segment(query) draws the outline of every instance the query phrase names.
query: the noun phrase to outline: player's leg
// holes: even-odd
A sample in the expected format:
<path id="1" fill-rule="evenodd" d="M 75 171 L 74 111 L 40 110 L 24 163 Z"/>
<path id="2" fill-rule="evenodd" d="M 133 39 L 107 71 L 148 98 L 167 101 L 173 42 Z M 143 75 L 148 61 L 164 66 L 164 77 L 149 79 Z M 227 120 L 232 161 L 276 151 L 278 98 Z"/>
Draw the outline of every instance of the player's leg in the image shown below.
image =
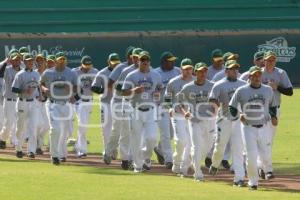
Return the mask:
<path id="1" fill-rule="evenodd" d="M 258 149 L 257 140 L 259 132 L 257 128 L 249 126 L 242 125 L 242 131 L 244 138 L 246 150 L 246 158 L 247 172 L 248 180 L 249 178 L 248 185 L 250 187 L 259 185 L 258 184 L 258 179 L 259 181 L 257 162 Z"/>
<path id="2" fill-rule="evenodd" d="M 38 118 L 39 124 L 37 139 L 37 148 L 36 153 L 39 154 L 43 154 L 42 147 L 44 144 L 44 140 L 45 136 L 48 132 L 50 129 L 49 119 L 47 114 L 46 107 L 46 103 L 42 102 L 37 102 L 40 104 L 41 112 L 37 112 L 39 113 L 39 117 Z"/>
<path id="3" fill-rule="evenodd" d="M 101 104 L 101 122 L 103 137 L 103 145 L 104 149 L 107 149 L 108 142 L 111 135 L 112 129 L 112 118 L 111 109 L 111 105 L 103 102 Z M 118 133 L 117 135 L 119 135 Z"/>
<path id="4" fill-rule="evenodd" d="M 243 186 L 243 183 L 245 175 L 244 162 L 244 158 L 243 154 L 244 148 L 241 130 L 241 124 L 240 120 L 235 120 L 237 121 L 232 122 L 232 134 L 230 138 L 231 145 L 231 149 L 233 161 L 233 167 L 235 174 L 234 179 L 234 183 L 236 183 L 236 185 Z M 239 181 L 241 182 L 240 185 L 239 185 Z"/>
<path id="5" fill-rule="evenodd" d="M 216 138 L 214 150 L 212 158 L 212 164 L 210 169 L 210 173 L 214 175 L 215 175 L 217 171 L 216 169 L 220 167 L 219 166 L 222 160 L 223 160 L 223 156 L 225 151 L 225 149 L 229 141 L 230 137 L 232 133 L 232 123 L 231 121 L 226 119 L 221 119 L 217 124 L 217 138 Z"/>
<path id="6" fill-rule="evenodd" d="M 156 117 L 153 109 L 150 109 L 150 110 L 143 113 L 143 119 L 145 131 L 144 132 L 144 143 L 146 148 L 143 149 L 143 157 L 146 167 L 146 169 L 150 169 L 151 165 L 151 161 L 152 153 L 157 142 L 157 126 L 155 122 Z"/>
<path id="7" fill-rule="evenodd" d="M 28 104 L 27 104 L 29 109 L 28 112 L 28 123 L 27 127 L 29 139 L 28 140 L 28 144 L 27 148 L 28 154 L 29 157 L 34 158 L 35 153 L 37 148 L 37 133 L 38 123 L 39 112 L 41 112 L 41 110 L 39 109 L 37 100 L 32 101 L 34 102 L 28 102 Z"/>
<path id="8" fill-rule="evenodd" d="M 16 138 L 16 144 L 15 148 L 16 152 L 16 156 L 19 158 L 23 158 L 22 147 L 24 141 L 23 138 L 23 134 L 25 131 L 26 124 L 28 116 L 29 110 L 28 106 L 28 102 L 18 100 L 16 110 L 17 108 L 17 119 Z"/>
<path id="9" fill-rule="evenodd" d="M 132 121 L 132 128 L 133 128 L 131 133 L 130 138 L 132 154 L 133 161 L 134 167 L 135 172 L 141 172 L 143 169 L 143 163 L 142 146 L 143 142 L 142 141 L 142 134 L 144 131 L 144 127 L 143 123 L 142 116 L 143 115 L 141 111 L 136 110 L 133 112 Z"/>
<path id="10" fill-rule="evenodd" d="M 11 132 L 14 132 L 14 136 L 15 134 L 15 128 L 14 124 L 16 120 L 16 106 L 15 102 L 12 101 L 8 101 L 7 99 L 4 99 L 3 108 L 4 114 L 4 118 L 3 127 L 0 134 L 0 148 L 3 149 L 6 147 L 6 142 Z"/>

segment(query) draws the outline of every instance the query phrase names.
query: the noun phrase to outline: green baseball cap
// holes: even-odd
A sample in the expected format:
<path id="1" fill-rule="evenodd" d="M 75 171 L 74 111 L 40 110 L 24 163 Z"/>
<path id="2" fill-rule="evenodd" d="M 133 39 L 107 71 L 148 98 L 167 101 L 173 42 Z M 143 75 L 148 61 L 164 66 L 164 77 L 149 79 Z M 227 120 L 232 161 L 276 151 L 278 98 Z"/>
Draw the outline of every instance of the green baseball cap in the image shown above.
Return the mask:
<path id="1" fill-rule="evenodd" d="M 197 63 L 194 68 L 194 71 L 199 71 L 205 69 L 207 70 L 208 68 L 206 63 L 202 62 L 198 63 Z"/>
<path id="2" fill-rule="evenodd" d="M 228 60 L 225 64 L 225 68 L 228 69 L 229 69 L 233 68 L 238 67 L 239 69 L 240 65 L 236 60 Z"/>
<path id="3" fill-rule="evenodd" d="M 126 53 L 126 57 L 131 56 L 133 52 L 133 50 L 136 48 L 132 46 L 128 46 L 130 47 L 127 47 L 126 51 L 125 55 Z"/>
<path id="4" fill-rule="evenodd" d="M 264 60 L 266 60 L 272 57 L 277 58 L 277 56 L 275 52 L 271 51 L 266 51 L 268 52 L 265 52 L 264 56 Z"/>
<path id="5" fill-rule="evenodd" d="M 161 55 L 160 60 L 163 61 L 174 61 L 178 58 L 174 56 L 172 52 L 166 51 L 165 53 L 164 51 Z"/>
<path id="6" fill-rule="evenodd" d="M 50 55 L 52 54 L 48 55 L 46 60 L 49 61 L 47 60 L 55 61 L 55 55 Z"/>
<path id="7" fill-rule="evenodd" d="M 144 50 L 140 48 L 135 48 L 134 50 L 133 48 L 132 56 L 139 57 L 139 54 Z"/>
<path id="8" fill-rule="evenodd" d="M 32 54 L 28 53 L 24 53 L 23 56 L 23 60 L 26 61 L 33 60 L 34 58 Z"/>
<path id="9" fill-rule="evenodd" d="M 150 55 L 148 51 L 142 51 L 141 53 L 140 51 L 139 58 L 140 59 L 144 57 L 148 57 L 146 58 L 150 59 Z"/>
<path id="10" fill-rule="evenodd" d="M 8 56 L 9 56 L 13 53 L 18 53 L 20 52 L 16 49 L 12 49 L 8 52 Z"/>
<path id="11" fill-rule="evenodd" d="M 193 64 L 192 60 L 188 58 L 184 58 L 181 62 L 181 69 L 186 69 L 192 67 L 193 69 Z"/>
<path id="12" fill-rule="evenodd" d="M 13 52 L 15 53 L 11 53 L 9 57 L 11 59 L 9 60 L 14 60 L 18 58 L 21 58 L 21 55 L 17 52 Z"/>
<path id="13" fill-rule="evenodd" d="M 223 55 L 223 59 L 225 62 L 229 60 L 238 60 L 236 59 L 240 56 L 237 54 L 235 54 L 231 52 L 227 52 Z"/>
<path id="14" fill-rule="evenodd" d="M 63 52 L 59 52 L 55 54 L 55 59 L 58 60 L 62 58 L 66 58 L 65 53 Z"/>
<path id="15" fill-rule="evenodd" d="M 262 70 L 260 67 L 256 66 L 252 66 L 251 68 L 250 66 L 249 73 L 251 75 L 252 75 L 256 73 L 256 72 L 260 72 L 261 74 Z"/>
<path id="16" fill-rule="evenodd" d="M 214 49 L 211 54 L 211 56 L 214 61 L 218 61 L 223 60 L 223 53 L 221 49 Z"/>
<path id="17" fill-rule="evenodd" d="M 256 61 L 264 58 L 264 51 L 259 51 L 255 53 L 254 56 L 254 60 Z"/>
<path id="18" fill-rule="evenodd" d="M 91 67 L 93 65 L 92 62 L 92 58 L 90 56 L 86 55 L 82 57 L 81 62 L 82 67 L 87 68 Z"/>
<path id="19" fill-rule="evenodd" d="M 111 53 L 108 58 L 108 61 L 111 62 L 109 63 L 113 65 L 118 64 L 121 62 L 118 54 L 116 53 Z"/>
<path id="20" fill-rule="evenodd" d="M 45 59 L 45 56 L 43 54 L 39 54 L 35 56 L 35 60 L 39 59 L 37 58 L 41 58 Z"/>
<path id="21" fill-rule="evenodd" d="M 22 46 L 19 50 L 19 53 L 22 55 L 26 53 L 29 53 L 29 51 L 28 47 L 23 46 L 23 48 Z"/>

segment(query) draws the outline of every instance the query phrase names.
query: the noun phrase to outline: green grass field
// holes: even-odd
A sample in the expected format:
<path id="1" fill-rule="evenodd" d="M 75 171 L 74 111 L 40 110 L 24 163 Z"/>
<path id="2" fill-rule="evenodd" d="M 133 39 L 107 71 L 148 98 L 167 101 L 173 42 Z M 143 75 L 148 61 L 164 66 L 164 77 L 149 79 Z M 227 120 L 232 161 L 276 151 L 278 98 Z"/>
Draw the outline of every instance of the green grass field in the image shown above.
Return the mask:
<path id="1" fill-rule="evenodd" d="M 63 165 L 57 167 L 45 162 L 22 160 L 15 159 L 13 156 L 6 156 L 0 155 L 0 200 L 14 199 L 37 200 L 45 199 L 49 200 L 62 199 L 67 200 L 86 199 L 90 200 L 95 199 L 141 199 L 145 200 L 150 199 L 189 199 L 228 199 L 232 200 L 239 199 L 300 199 L 300 187 L 298 192 L 261 188 L 257 191 L 250 191 L 246 188 L 235 188 L 224 182 L 207 181 L 203 183 L 197 183 L 190 179 L 182 179 L 175 176 L 166 176 L 155 174 L 134 174 L 130 171 L 124 171 L 120 169 L 112 169 L 95 167 Z M 299 106 L 300 98 L 300 90 L 295 90 L 294 97 L 283 97 L 279 128 L 275 139 L 273 160 L 275 169 L 275 174 L 288 175 L 300 175 L 300 147 L 298 130 L 300 126 Z M 91 128 L 88 133 L 88 137 L 91 142 L 89 146 L 89 151 L 98 153 L 102 151 L 102 138 L 99 128 Z M 95 106 L 91 122 L 96 125 L 99 121 L 99 113 L 98 106 Z"/>

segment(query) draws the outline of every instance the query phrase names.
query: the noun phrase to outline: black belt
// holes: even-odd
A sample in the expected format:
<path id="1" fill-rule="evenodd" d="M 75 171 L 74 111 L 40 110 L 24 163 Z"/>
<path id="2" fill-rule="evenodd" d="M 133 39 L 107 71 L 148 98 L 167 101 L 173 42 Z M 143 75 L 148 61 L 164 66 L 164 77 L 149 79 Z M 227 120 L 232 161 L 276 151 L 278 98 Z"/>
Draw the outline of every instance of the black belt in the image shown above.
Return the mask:
<path id="1" fill-rule="evenodd" d="M 138 108 L 139 111 L 146 112 L 152 109 L 153 108 Z"/>
<path id="2" fill-rule="evenodd" d="M 19 98 L 20 101 L 32 102 L 34 99 L 27 99 Z"/>
<path id="3" fill-rule="evenodd" d="M 92 99 L 81 99 L 82 102 L 88 102 L 92 101 Z"/>
<path id="4" fill-rule="evenodd" d="M 68 102 L 64 100 L 50 100 L 51 103 L 61 104 L 65 104 Z"/>
<path id="5" fill-rule="evenodd" d="M 16 99 L 10 98 L 6 98 L 7 101 L 16 101 Z"/>
<path id="6" fill-rule="evenodd" d="M 251 126 L 257 128 L 261 128 L 265 125 L 253 125 Z"/>

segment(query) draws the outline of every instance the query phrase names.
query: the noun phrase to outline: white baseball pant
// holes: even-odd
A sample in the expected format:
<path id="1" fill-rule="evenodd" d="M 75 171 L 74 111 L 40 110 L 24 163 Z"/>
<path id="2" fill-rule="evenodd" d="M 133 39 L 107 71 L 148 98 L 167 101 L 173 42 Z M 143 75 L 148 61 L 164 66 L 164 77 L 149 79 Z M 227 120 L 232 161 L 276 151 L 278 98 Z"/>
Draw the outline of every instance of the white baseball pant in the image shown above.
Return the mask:
<path id="1" fill-rule="evenodd" d="M 267 142 L 265 139 L 266 133 L 268 129 L 267 125 L 262 126 L 264 127 L 258 128 L 248 125 L 246 125 L 242 124 L 242 128 L 243 138 L 246 149 L 246 159 L 247 171 L 247 175 L 249 179 L 248 184 L 249 186 L 258 185 L 259 178 L 257 160 L 259 151 L 261 154 L 261 158 L 264 164 L 266 162 L 267 158 L 266 154 L 267 150 Z"/>
<path id="2" fill-rule="evenodd" d="M 71 104 L 57 101 L 59 102 L 55 103 L 50 103 L 48 115 L 50 120 L 50 152 L 52 157 L 62 158 L 67 156 L 67 144 L 66 144 L 70 128 L 70 121 L 72 120 L 73 114 L 73 109 Z"/>
<path id="3" fill-rule="evenodd" d="M 240 120 L 232 121 L 229 120 L 225 118 L 224 118 L 217 122 L 217 139 L 215 143 L 215 146 L 212 158 L 212 166 L 218 168 L 223 158 L 224 153 L 227 146 L 230 141 L 231 145 L 231 149 L 233 162 L 233 167 L 235 174 L 234 178 L 234 182 L 237 182 L 241 180 L 244 180 L 245 175 L 244 164 L 243 166 L 244 162 L 243 152 L 244 148 L 241 130 L 241 124 Z"/>
<path id="4" fill-rule="evenodd" d="M 112 120 L 111 105 L 109 103 L 101 102 L 100 110 L 101 114 L 101 125 L 103 137 L 103 148 L 106 149 L 107 149 L 108 142 L 112 131 Z"/>
<path id="5" fill-rule="evenodd" d="M 205 159 L 205 157 L 210 150 L 211 146 L 213 143 L 214 132 L 214 128 L 215 124 L 214 125 L 214 120 L 205 120 L 197 122 L 189 120 L 189 125 L 191 133 L 192 148 L 191 155 L 192 153 L 192 160 L 195 172 L 194 177 L 197 178 L 201 178 L 201 180 L 204 176 L 201 169 L 201 162 L 204 157 Z"/>
<path id="6" fill-rule="evenodd" d="M 133 114 L 132 123 L 133 129 L 130 140 L 131 144 L 132 154 L 134 166 L 134 168 L 139 170 L 143 167 L 144 160 L 149 159 L 151 159 L 152 153 L 157 141 L 157 125 L 155 121 L 157 116 L 155 111 L 152 107 L 152 109 L 145 111 L 135 110 Z"/>
<path id="7" fill-rule="evenodd" d="M 12 101 L 10 101 L 5 98 L 4 101 L 3 106 L 3 110 L 4 120 L 3 127 L 0 134 L 0 140 L 5 141 L 7 140 L 10 135 L 11 139 L 11 140 L 13 144 L 16 144 L 16 131 L 15 133 L 16 125 L 16 100 Z"/>
<path id="8" fill-rule="evenodd" d="M 30 152 L 34 153 L 36 152 L 37 144 L 37 129 L 38 121 L 39 113 L 38 115 L 39 110 L 37 104 L 37 100 L 33 98 L 33 101 L 26 101 L 25 99 L 22 101 L 18 98 L 16 107 L 17 109 L 17 119 L 16 136 L 17 140 L 16 145 L 15 147 L 16 151 L 22 151 L 22 147 L 24 140 L 24 134 L 26 129 L 27 129 L 28 139 L 28 145 L 27 149 L 28 153 Z"/>
<path id="9" fill-rule="evenodd" d="M 37 105 L 39 112 L 38 111 L 38 116 L 37 137 L 37 148 L 42 148 L 42 147 L 44 143 L 44 138 L 47 133 L 50 129 L 49 119 L 47 113 L 46 108 L 47 104 L 50 104 L 47 102 L 43 102 L 37 101 Z"/>
<path id="10" fill-rule="evenodd" d="M 78 154 L 86 154 L 87 152 L 87 139 L 86 135 L 89 122 L 91 113 L 92 111 L 93 101 L 85 102 L 81 100 L 80 100 L 76 103 L 75 108 L 75 109 L 78 119 L 78 125 L 77 138 L 76 149 Z"/>
<path id="11" fill-rule="evenodd" d="M 191 140 L 191 136 L 190 134 L 188 120 L 185 119 L 183 115 L 178 113 L 174 113 L 172 118 L 171 119 L 172 124 L 174 132 L 174 136 L 175 150 L 173 154 L 173 164 L 175 168 L 179 168 L 180 172 L 185 174 L 190 166 L 191 166 L 191 160 L 190 156 L 191 152 L 191 144 L 192 144 Z"/>
<path id="12" fill-rule="evenodd" d="M 162 152 L 163 158 L 164 156 L 165 163 L 170 162 L 172 162 L 173 158 L 172 157 L 171 139 L 171 121 L 170 116 L 168 110 L 162 107 L 163 106 L 158 106 L 158 118 L 157 122 L 160 132 L 160 140 L 158 146 L 159 151 Z"/>

